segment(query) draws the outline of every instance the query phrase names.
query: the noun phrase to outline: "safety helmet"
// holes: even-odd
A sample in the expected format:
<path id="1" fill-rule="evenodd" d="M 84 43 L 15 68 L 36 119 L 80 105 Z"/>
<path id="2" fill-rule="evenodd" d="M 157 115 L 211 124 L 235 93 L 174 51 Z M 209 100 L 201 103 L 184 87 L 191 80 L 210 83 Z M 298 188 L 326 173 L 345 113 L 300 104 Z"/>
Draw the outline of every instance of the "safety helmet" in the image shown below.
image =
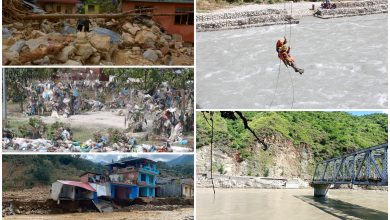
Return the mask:
<path id="1" fill-rule="evenodd" d="M 287 49 L 287 48 L 284 44 L 281 48 L 281 51 L 286 51 Z"/>

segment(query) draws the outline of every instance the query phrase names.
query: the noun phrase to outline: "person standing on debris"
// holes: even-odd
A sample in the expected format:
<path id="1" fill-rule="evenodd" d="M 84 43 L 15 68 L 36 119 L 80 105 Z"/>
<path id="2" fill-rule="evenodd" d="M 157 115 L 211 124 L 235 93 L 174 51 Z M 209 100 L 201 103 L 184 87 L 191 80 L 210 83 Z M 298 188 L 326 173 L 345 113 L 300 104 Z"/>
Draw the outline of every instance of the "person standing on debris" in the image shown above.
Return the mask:
<path id="1" fill-rule="evenodd" d="M 85 19 L 83 18 L 79 18 L 77 22 L 77 30 L 78 32 L 82 32 L 83 30 L 84 25 L 85 23 Z"/>

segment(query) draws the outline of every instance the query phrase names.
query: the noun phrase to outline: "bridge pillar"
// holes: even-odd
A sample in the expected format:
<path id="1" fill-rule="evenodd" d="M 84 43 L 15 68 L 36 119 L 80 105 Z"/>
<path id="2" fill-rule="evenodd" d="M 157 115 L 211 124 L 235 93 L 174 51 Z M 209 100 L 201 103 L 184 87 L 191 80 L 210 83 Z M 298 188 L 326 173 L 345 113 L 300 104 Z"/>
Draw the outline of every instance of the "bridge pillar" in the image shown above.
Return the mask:
<path id="1" fill-rule="evenodd" d="M 330 184 L 316 184 L 312 187 L 314 187 L 314 196 L 317 197 L 326 197 L 327 195 L 328 189 L 329 191 Z"/>

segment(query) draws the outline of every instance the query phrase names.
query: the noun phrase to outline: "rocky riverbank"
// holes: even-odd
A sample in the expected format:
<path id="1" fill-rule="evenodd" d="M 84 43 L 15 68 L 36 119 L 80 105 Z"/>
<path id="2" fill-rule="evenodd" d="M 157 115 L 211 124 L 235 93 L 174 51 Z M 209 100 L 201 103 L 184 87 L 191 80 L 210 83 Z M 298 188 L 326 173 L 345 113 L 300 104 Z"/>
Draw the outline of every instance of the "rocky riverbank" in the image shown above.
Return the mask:
<path id="1" fill-rule="evenodd" d="M 386 0 L 368 0 L 364 1 L 344 1 L 335 3 L 336 5 L 336 9 L 319 9 L 321 5 L 321 2 L 313 2 L 283 3 L 268 5 L 249 4 L 235 7 L 216 10 L 208 13 L 197 13 L 197 32 L 208 31 L 213 31 L 263 26 L 273 25 L 290 23 L 290 19 L 292 19 L 292 23 L 299 23 L 299 18 L 305 16 L 312 16 L 314 15 L 321 18 L 331 18 L 353 16 L 365 15 L 383 13 L 387 13 L 388 9 L 388 4 Z"/>
<path id="2" fill-rule="evenodd" d="M 387 0 L 369 0 L 367 1 L 353 1 L 335 2 L 336 9 L 321 9 L 316 11 L 315 16 L 321 18 L 327 19 L 331 18 L 344 17 L 357 16 L 373 14 L 386 13 L 388 12 L 388 4 Z"/>
<path id="3" fill-rule="evenodd" d="M 288 14 L 286 10 L 274 9 L 262 9 L 260 10 L 253 10 L 241 12 L 211 13 L 201 13 L 196 15 L 197 23 L 197 31 L 211 31 L 231 29 L 236 29 L 254 27 L 281 24 L 289 23 L 291 18 L 293 23 L 298 23 L 298 21 L 294 19 Z"/>
<path id="4" fill-rule="evenodd" d="M 213 175 L 214 185 L 217 188 L 251 188 L 274 189 L 297 188 L 309 188 L 309 182 L 299 179 L 294 179 L 270 178 L 262 177 L 240 176 L 233 176 L 217 175 Z M 202 175 L 197 175 L 197 187 L 208 188 L 212 187 L 211 179 L 209 174 Z"/>

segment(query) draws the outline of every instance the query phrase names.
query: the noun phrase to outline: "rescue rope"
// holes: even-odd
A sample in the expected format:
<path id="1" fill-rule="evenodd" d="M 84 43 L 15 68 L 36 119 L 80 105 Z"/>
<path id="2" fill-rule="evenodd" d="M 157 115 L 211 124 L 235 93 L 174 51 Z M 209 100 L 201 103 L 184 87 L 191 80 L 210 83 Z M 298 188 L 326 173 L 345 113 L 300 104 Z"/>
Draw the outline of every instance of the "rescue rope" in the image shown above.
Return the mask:
<path id="1" fill-rule="evenodd" d="M 271 109 L 272 106 L 274 101 L 278 88 L 278 84 L 280 75 L 281 61 L 280 59 L 279 68 L 277 79 L 275 86 L 273 97 L 269 106 L 270 106 Z"/>
<path id="2" fill-rule="evenodd" d="M 291 75 L 291 72 L 289 68 L 287 68 L 289 73 L 291 85 L 292 85 L 293 95 L 292 103 L 291 104 L 291 108 L 292 110 L 294 105 L 295 99 L 295 89 L 293 79 Z"/>
<path id="3" fill-rule="evenodd" d="M 205 114 L 206 113 L 202 111 L 203 116 L 211 128 L 211 132 L 210 149 L 210 164 L 211 180 L 213 188 L 214 196 L 214 200 L 215 198 L 215 188 L 212 175 L 213 173 L 212 165 L 213 159 L 212 161 L 213 149 L 213 142 L 214 128 L 213 113 L 215 112 L 210 112 L 210 117 L 211 125 L 207 118 Z"/>
<path id="4" fill-rule="evenodd" d="M 214 200 L 215 198 L 215 188 L 213 180 L 212 162 L 213 148 L 213 143 L 214 127 L 213 114 L 214 113 L 210 112 L 211 128 L 211 142 L 210 146 L 211 150 L 210 159 L 211 176 L 211 180 L 213 188 L 214 196 Z"/>
<path id="5" fill-rule="evenodd" d="M 291 75 L 291 72 L 289 68 L 287 67 L 289 73 L 291 85 L 292 85 L 293 93 L 293 99 L 291 105 L 291 109 L 293 108 L 295 100 L 295 91 L 293 79 Z M 290 30 L 289 43 L 290 41 L 289 45 L 291 48 L 292 43 L 292 30 L 291 32 L 292 26 L 292 7 L 293 3 L 291 0 L 291 6 L 290 13 L 291 11 L 290 17 L 291 15 L 290 22 Z"/>

